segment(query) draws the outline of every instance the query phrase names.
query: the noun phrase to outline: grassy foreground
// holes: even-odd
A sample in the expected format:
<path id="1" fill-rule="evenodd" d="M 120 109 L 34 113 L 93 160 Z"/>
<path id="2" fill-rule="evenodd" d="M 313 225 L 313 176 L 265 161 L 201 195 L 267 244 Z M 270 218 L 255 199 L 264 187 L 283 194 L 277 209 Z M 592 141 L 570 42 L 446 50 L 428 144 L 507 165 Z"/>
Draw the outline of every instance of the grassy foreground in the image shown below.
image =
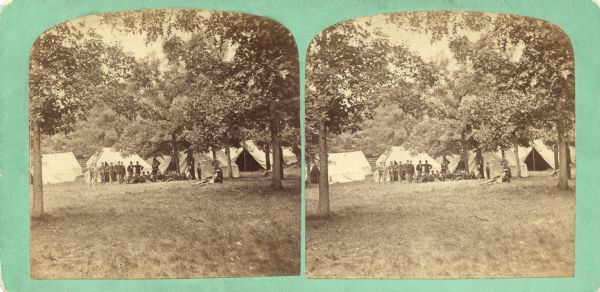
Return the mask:
<path id="1" fill-rule="evenodd" d="M 300 176 L 288 176 L 284 182 L 285 190 L 275 192 L 269 188 L 270 178 L 260 177 L 256 176 L 226 181 L 221 185 L 192 186 L 193 181 L 185 181 L 126 185 L 84 186 L 79 182 L 45 186 L 45 209 L 48 215 L 40 220 L 33 220 L 31 226 L 31 276 L 38 279 L 61 278 L 166 278 L 298 275 L 300 266 Z"/>
<path id="2" fill-rule="evenodd" d="M 307 276 L 314 278 L 457 278 L 574 276 L 575 190 L 560 191 L 555 188 L 557 178 L 541 177 L 532 177 L 515 180 L 509 184 L 482 185 L 479 180 L 414 184 L 378 184 L 368 181 L 331 185 L 332 218 L 322 219 L 315 217 L 318 199 L 318 186 L 309 185 L 306 190 L 307 236 L 306 250 Z M 571 186 L 575 186 L 575 181 L 570 181 Z"/>

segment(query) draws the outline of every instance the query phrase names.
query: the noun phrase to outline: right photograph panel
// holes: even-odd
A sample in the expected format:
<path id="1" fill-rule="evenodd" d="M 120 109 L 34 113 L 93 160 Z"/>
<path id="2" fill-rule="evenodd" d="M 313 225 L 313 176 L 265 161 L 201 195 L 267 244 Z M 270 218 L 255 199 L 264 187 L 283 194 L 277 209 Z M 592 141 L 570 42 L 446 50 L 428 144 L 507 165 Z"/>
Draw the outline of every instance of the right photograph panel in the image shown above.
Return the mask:
<path id="1" fill-rule="evenodd" d="M 575 270 L 575 86 L 573 50 L 569 38 L 558 26 L 543 20 L 513 15 L 470 12 L 431 11 L 427 12 L 383 14 L 348 21 L 331 26 L 315 37 L 308 48 L 306 68 L 306 275 L 310 278 L 468 278 L 533 277 L 573 277 Z"/>

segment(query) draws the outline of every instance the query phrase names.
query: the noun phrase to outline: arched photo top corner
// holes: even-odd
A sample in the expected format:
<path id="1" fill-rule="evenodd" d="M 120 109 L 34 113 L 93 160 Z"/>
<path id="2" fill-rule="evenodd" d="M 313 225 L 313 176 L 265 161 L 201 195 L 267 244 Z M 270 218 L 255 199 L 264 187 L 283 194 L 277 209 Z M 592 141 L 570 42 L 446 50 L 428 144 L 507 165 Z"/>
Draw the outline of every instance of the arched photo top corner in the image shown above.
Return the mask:
<path id="1" fill-rule="evenodd" d="M 257 26 L 276 28 L 271 30 L 279 32 L 278 37 L 287 35 L 293 48 L 297 50 L 297 45 L 293 34 L 287 27 L 277 20 L 271 17 L 243 12 L 224 10 L 198 9 L 182 8 L 167 8 L 165 9 L 142 9 L 136 10 L 114 11 L 88 14 L 65 20 L 54 24 L 41 32 L 31 45 L 30 50 L 40 37 L 52 30 L 69 25 L 76 25 L 82 28 L 86 26 L 85 21 L 92 19 L 97 22 L 107 25 L 120 25 L 120 30 L 130 32 L 136 34 L 145 34 L 147 42 L 154 42 L 159 36 L 167 37 L 171 35 L 174 30 L 178 29 L 190 33 L 197 31 L 203 25 L 197 20 L 213 15 L 220 15 L 225 18 L 239 18 L 238 22 L 246 21 Z M 141 17 L 147 16 L 146 21 L 139 22 L 133 21 L 133 15 L 137 15 Z M 151 29 L 141 29 L 141 25 L 147 26 Z M 150 21 L 157 18 L 161 19 L 161 22 Z"/>
<path id="2" fill-rule="evenodd" d="M 573 52 L 572 42 L 567 32 L 559 25 L 549 20 L 532 16 L 507 13 L 501 13 L 471 10 L 424 10 L 420 11 L 414 11 L 392 12 L 377 13 L 339 21 L 328 26 L 313 36 L 306 50 L 308 56 L 311 49 L 317 39 L 325 33 L 336 29 L 344 25 L 351 26 L 356 26 L 356 24 L 363 22 L 369 27 L 374 20 L 388 18 L 387 25 L 403 26 L 415 28 L 427 25 L 432 23 L 424 23 L 417 21 L 425 15 L 438 15 L 442 18 L 461 16 L 465 18 L 467 25 L 469 19 L 474 20 L 479 17 L 483 16 L 504 17 L 509 17 L 515 19 L 528 19 L 532 23 L 536 22 L 540 23 L 544 23 L 555 30 L 555 36 L 566 39 L 571 52 Z M 478 26 L 477 22 L 470 22 L 474 29 Z M 436 37 L 435 32 L 432 30 L 434 34 L 434 38 Z M 402 18 L 406 19 L 403 22 Z"/>

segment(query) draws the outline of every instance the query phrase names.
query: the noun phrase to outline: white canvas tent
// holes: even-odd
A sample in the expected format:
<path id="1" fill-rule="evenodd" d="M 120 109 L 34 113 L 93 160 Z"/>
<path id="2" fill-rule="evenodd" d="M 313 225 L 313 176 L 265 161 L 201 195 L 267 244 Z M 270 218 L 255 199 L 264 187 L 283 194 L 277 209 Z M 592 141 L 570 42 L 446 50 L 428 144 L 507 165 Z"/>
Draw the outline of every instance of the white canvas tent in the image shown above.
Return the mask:
<path id="1" fill-rule="evenodd" d="M 115 164 L 120 161 L 126 166 L 133 162 L 134 166 L 138 161 L 141 166 L 143 166 L 144 171 L 145 170 L 151 171 L 151 165 L 149 164 L 137 154 L 126 155 L 110 147 L 106 147 L 99 152 L 91 156 L 86 163 L 86 167 L 89 168 L 93 166 L 97 168 L 102 163 L 106 162 Z"/>
<path id="2" fill-rule="evenodd" d="M 213 175 L 214 173 L 214 169 L 213 165 L 215 162 L 212 158 L 212 153 L 205 153 L 203 154 L 199 153 L 195 153 L 194 156 L 196 167 L 200 161 L 202 178 Z M 227 156 L 224 150 L 215 151 L 216 161 L 221 167 L 224 176 L 227 177 L 229 170 L 227 160 Z M 237 165 L 233 159 L 231 159 L 233 177 L 237 178 L 240 176 L 239 169 Z M 235 150 L 231 148 L 230 152 L 231 153 Z"/>
<path id="3" fill-rule="evenodd" d="M 242 171 L 266 170 L 266 157 L 265 152 L 258 147 L 252 140 L 245 140 L 239 148 L 232 148 L 231 154 L 232 156 L 232 161 L 234 161 Z M 284 164 L 288 165 L 293 164 L 298 162 L 295 154 L 288 148 L 282 148 L 282 152 Z M 273 156 L 272 151 L 269 154 L 271 165 L 273 162 Z"/>
<path id="4" fill-rule="evenodd" d="M 353 162 L 353 163 L 358 165 L 363 171 L 365 175 L 372 175 L 372 169 L 370 164 L 362 151 L 355 151 L 351 152 L 348 152 L 344 153 L 344 159 L 346 159 Z"/>
<path id="5" fill-rule="evenodd" d="M 330 184 L 337 183 L 341 183 L 364 180 L 366 175 L 371 174 L 370 166 L 362 151 L 353 151 L 355 152 L 333 153 L 328 154 L 328 168 L 329 182 Z"/>
<path id="6" fill-rule="evenodd" d="M 253 142 L 248 140 L 243 142 L 241 146 L 233 151 L 231 151 L 232 159 L 238 166 L 239 170 L 245 171 L 266 170 L 266 156 L 263 150 L 259 149 Z M 272 155 L 270 158 L 272 159 Z"/>
<path id="7" fill-rule="evenodd" d="M 72 152 L 65 152 L 67 153 L 44 154 L 42 156 L 42 180 L 44 184 L 51 184 L 75 181 L 76 177 L 82 175 L 82 170 L 80 165 Z"/>
<path id="8" fill-rule="evenodd" d="M 362 151 L 353 151 L 355 152 L 333 153 L 328 153 L 328 168 L 329 184 L 340 183 L 344 183 L 364 180 L 366 176 L 371 174 L 371 168 L 367 160 Z M 314 164 L 308 165 L 306 180 L 310 180 L 312 183 L 316 183 L 318 179 L 319 166 L 318 157 Z"/>
<path id="9" fill-rule="evenodd" d="M 428 163 L 432 165 L 432 170 L 441 171 L 441 164 L 429 155 L 426 153 L 420 153 L 407 150 L 400 146 L 394 146 L 379 156 L 376 162 L 376 165 L 380 165 L 381 163 L 385 163 L 386 165 L 390 162 L 395 161 L 399 163 L 406 163 L 407 160 L 411 160 L 414 165 L 418 164 L 420 160 L 423 164 L 427 160 Z"/>
<path id="10" fill-rule="evenodd" d="M 521 159 L 526 165 L 529 171 L 530 170 L 536 171 L 540 170 L 555 169 L 554 158 L 554 151 L 550 150 L 541 140 L 536 140 L 532 142 L 530 147 L 519 147 L 519 155 Z"/>

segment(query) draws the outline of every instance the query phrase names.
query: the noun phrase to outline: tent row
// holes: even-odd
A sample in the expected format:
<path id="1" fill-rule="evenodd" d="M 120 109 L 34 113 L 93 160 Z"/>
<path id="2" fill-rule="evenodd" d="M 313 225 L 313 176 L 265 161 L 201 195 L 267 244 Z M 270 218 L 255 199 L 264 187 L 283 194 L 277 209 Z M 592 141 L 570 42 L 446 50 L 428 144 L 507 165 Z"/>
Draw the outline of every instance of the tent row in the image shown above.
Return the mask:
<path id="1" fill-rule="evenodd" d="M 529 171 L 542 171 L 555 169 L 554 158 L 554 151 L 549 148 L 540 140 L 534 140 L 530 147 L 518 147 L 519 158 L 517 159 L 513 148 L 509 149 L 504 152 L 504 156 L 513 174 L 516 172 L 516 166 L 518 162 L 522 177 L 527 177 Z M 501 175 L 502 171 L 501 163 L 502 159 L 502 154 L 500 150 L 496 152 L 488 152 L 482 153 L 483 158 L 484 168 L 489 163 L 491 176 Z M 448 163 L 448 171 L 453 172 L 463 170 L 465 165 L 460 154 L 449 155 L 441 156 L 436 159 L 439 164 L 444 158 Z M 469 172 L 475 172 L 477 167 L 476 160 L 476 153 L 471 150 L 468 155 Z M 571 150 L 572 157 L 575 151 Z"/>
<path id="2" fill-rule="evenodd" d="M 241 171 L 248 171 L 265 170 L 267 169 L 266 156 L 265 152 L 258 147 L 252 140 L 245 140 L 239 148 L 232 147 L 230 152 L 232 156 L 232 161 L 235 161 Z M 298 162 L 296 155 L 288 148 L 283 147 L 282 152 L 283 164 L 290 165 Z M 271 164 L 273 161 L 273 155 L 270 151 L 269 157 Z"/>
<path id="3" fill-rule="evenodd" d="M 350 182 L 363 180 L 368 176 L 373 174 L 373 169 L 362 151 L 352 151 L 354 152 L 332 153 L 328 153 L 328 168 L 329 184 Z M 403 163 L 409 160 L 416 164 L 420 161 L 424 163 L 426 161 L 431 164 L 433 170 L 441 170 L 441 165 L 434 159 L 426 153 L 407 150 L 399 146 L 394 146 L 380 155 L 376 161 L 376 165 L 384 164 L 387 165 L 392 162 Z M 311 183 L 318 183 L 319 169 L 318 162 L 313 165 L 309 166 L 308 170 L 309 174 L 307 177 Z"/>
<path id="4" fill-rule="evenodd" d="M 364 180 L 367 175 L 372 175 L 372 168 L 361 150 L 352 152 L 334 153 L 328 153 L 328 168 L 329 184 L 350 182 Z M 519 147 L 519 158 L 517 159 L 512 148 L 504 152 L 504 156 L 513 174 L 517 171 L 515 166 L 519 165 L 522 177 L 528 177 L 528 171 L 539 171 L 551 169 L 555 169 L 554 162 L 554 152 L 550 149 L 540 140 L 535 140 L 530 147 Z M 464 166 L 461 156 L 456 154 L 441 156 L 435 159 L 426 153 L 406 149 L 401 146 L 393 146 L 380 155 L 376 161 L 376 166 L 381 164 L 388 165 L 393 162 L 405 164 L 407 160 L 415 164 L 427 162 L 432 165 L 432 170 L 441 171 L 441 165 L 444 158 L 448 163 L 448 171 L 453 172 L 463 170 Z M 502 153 L 499 151 L 482 153 L 484 168 L 489 163 L 491 177 L 503 174 L 502 163 Z M 307 166 L 307 179 L 312 183 L 318 182 L 319 172 L 318 158 L 315 163 Z M 476 172 L 476 153 L 471 151 L 468 158 L 469 172 Z M 573 162 L 575 151 L 573 147 L 570 154 Z"/>
<path id="5" fill-rule="evenodd" d="M 502 158 L 501 153 L 485 152 L 481 154 L 483 159 L 483 166 L 484 168 L 489 165 L 491 177 L 497 176 L 503 174 Z M 438 160 L 445 159 L 449 162 L 448 167 L 448 171 L 452 173 L 459 171 L 464 170 L 464 163 L 460 155 L 446 155 L 446 156 L 438 158 Z M 468 153 L 468 173 L 477 173 L 477 156 L 475 152 L 472 151 Z M 514 157 L 514 153 L 505 152 L 505 158 L 510 169 L 513 174 L 516 172 L 517 161 Z M 519 160 L 519 165 L 522 177 L 528 177 L 528 171 L 526 166 L 523 162 Z"/>
<path id="6" fill-rule="evenodd" d="M 256 146 L 252 141 L 248 140 L 243 142 L 241 148 L 231 147 L 230 151 L 232 166 L 232 172 L 234 177 L 239 177 L 240 171 L 261 171 L 267 169 L 266 157 L 265 152 Z M 196 174 L 201 173 L 202 177 L 209 176 L 214 174 L 214 161 L 218 162 L 222 169 L 225 175 L 229 172 L 227 159 L 227 155 L 224 150 L 215 151 L 215 161 L 212 153 L 193 153 L 194 167 Z M 170 155 L 157 156 L 156 158 L 160 164 L 158 169 L 162 173 L 169 171 L 173 171 L 177 168 L 175 163 Z M 190 175 L 192 170 L 189 166 L 188 161 L 188 154 L 182 150 L 178 156 L 180 173 Z M 297 163 L 296 155 L 289 149 L 283 148 L 283 158 L 285 166 Z M 154 158 L 149 158 L 146 163 L 152 164 Z M 269 156 L 271 163 L 273 160 L 271 152 Z M 198 164 L 200 164 L 200 168 L 198 170 Z"/>
<path id="7" fill-rule="evenodd" d="M 75 181 L 77 177 L 83 175 L 82 168 L 72 152 L 65 153 L 43 154 L 42 163 L 43 183 L 48 184 L 59 183 Z M 250 140 L 243 142 L 240 148 L 234 147 L 230 148 L 232 166 L 232 170 L 234 177 L 239 177 L 239 171 L 249 171 L 266 170 L 266 156 L 264 152 Z M 145 160 L 137 154 L 126 154 L 113 148 L 105 147 L 91 156 L 85 163 L 86 168 L 98 168 L 104 163 L 117 165 L 117 162 L 122 162 L 125 166 L 138 163 L 146 170 L 151 171 L 152 167 L 153 158 Z M 214 165 L 216 160 L 223 170 L 224 174 L 227 174 L 229 170 L 227 166 L 227 157 L 224 150 L 215 151 L 215 161 L 211 153 L 194 153 L 194 171 L 201 173 L 203 178 L 214 174 Z M 169 155 L 156 157 L 160 164 L 159 169 L 163 174 L 167 171 L 176 169 L 175 163 Z M 187 161 L 187 154 L 183 151 L 179 153 L 179 164 L 180 172 L 189 175 L 191 171 Z M 284 164 L 290 165 L 298 162 L 295 154 L 288 148 L 283 148 L 282 151 Z M 272 156 L 270 152 L 270 160 L 273 161 Z"/>

